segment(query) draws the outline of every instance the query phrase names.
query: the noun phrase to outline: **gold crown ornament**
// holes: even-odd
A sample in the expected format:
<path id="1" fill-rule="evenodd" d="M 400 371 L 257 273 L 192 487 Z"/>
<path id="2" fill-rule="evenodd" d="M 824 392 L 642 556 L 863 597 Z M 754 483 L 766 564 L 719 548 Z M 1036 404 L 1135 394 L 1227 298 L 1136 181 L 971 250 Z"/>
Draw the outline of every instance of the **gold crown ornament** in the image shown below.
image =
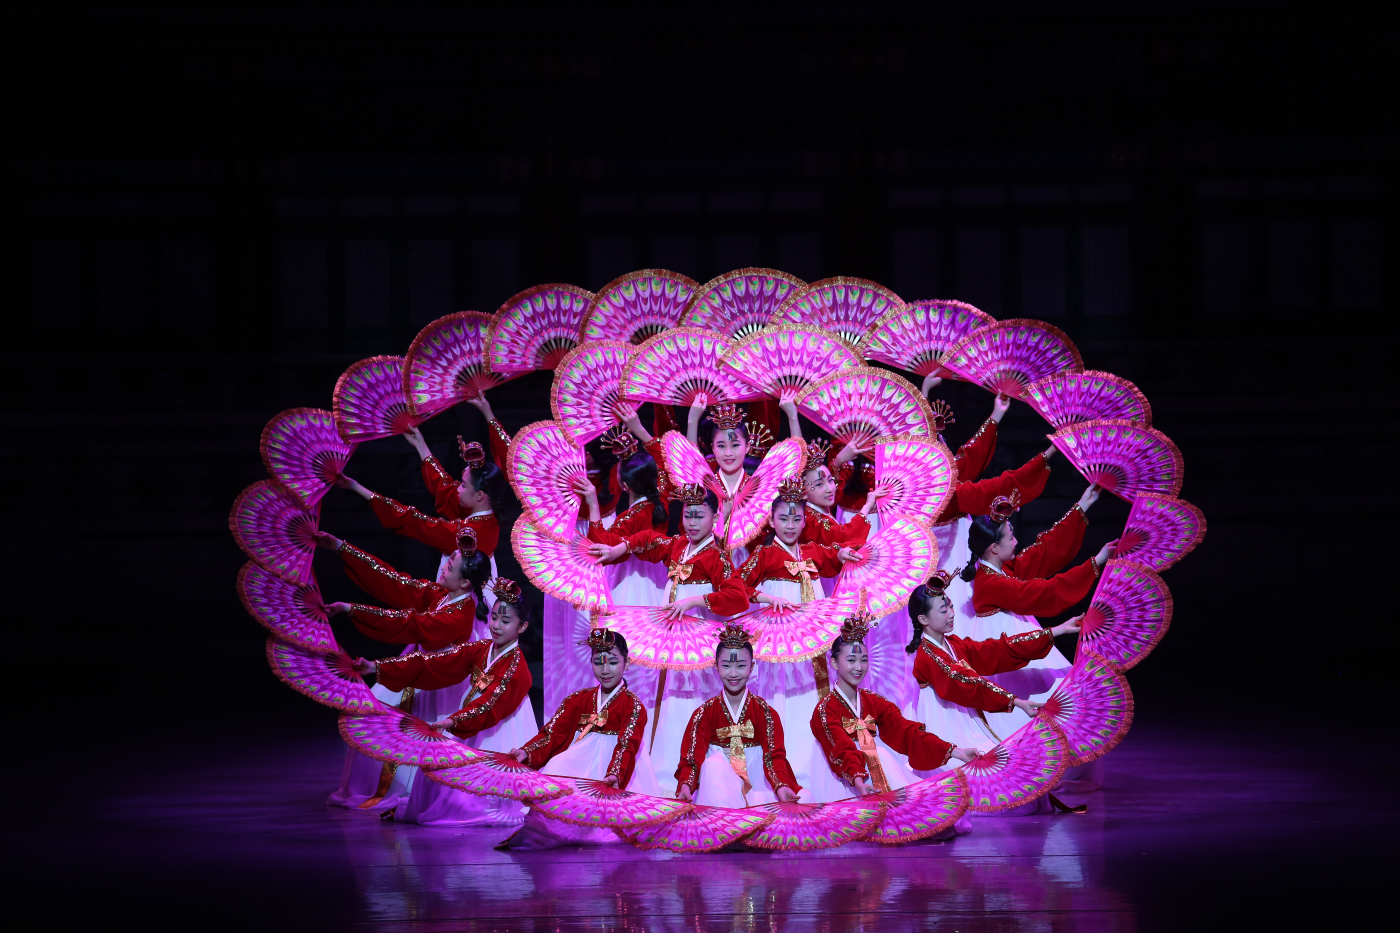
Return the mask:
<path id="1" fill-rule="evenodd" d="M 932 595 L 944 595 L 953 578 L 951 573 L 945 570 L 934 570 L 925 583 L 925 586 Z"/>
<path id="2" fill-rule="evenodd" d="M 578 643 L 581 647 L 585 645 L 595 652 L 612 650 L 616 643 L 615 633 L 605 627 L 594 627 L 590 631 L 586 639 Z"/>
<path id="3" fill-rule="evenodd" d="M 822 439 L 817 439 L 807 444 L 804 472 L 810 472 L 826 465 L 831 449 L 830 443 Z"/>
<path id="4" fill-rule="evenodd" d="M 1019 491 L 1013 489 L 1009 496 L 1000 496 L 995 498 L 990 506 L 989 517 L 1000 524 L 1009 520 L 1018 510 L 1021 501 Z"/>
<path id="5" fill-rule="evenodd" d="M 744 421 L 744 415 L 735 404 L 728 404 L 712 406 L 709 411 L 709 417 L 716 430 L 732 430 L 740 428 Z"/>
<path id="6" fill-rule="evenodd" d="M 951 406 L 945 401 L 940 399 L 929 402 L 934 417 L 935 433 L 940 434 L 949 426 L 956 422 Z"/>
<path id="7" fill-rule="evenodd" d="M 469 526 L 464 526 L 458 531 L 457 538 L 458 548 L 463 556 L 476 551 L 478 547 L 477 536 L 474 530 Z"/>
<path id="8" fill-rule="evenodd" d="M 468 468 L 474 468 L 484 465 L 486 461 L 486 456 L 482 445 L 477 442 L 466 443 L 459 434 L 457 440 L 460 456 Z"/>
<path id="9" fill-rule="evenodd" d="M 806 488 L 800 477 L 795 476 L 782 481 L 778 488 L 778 497 L 782 502 L 791 503 L 803 503 L 806 498 Z"/>
<path id="10" fill-rule="evenodd" d="M 735 649 L 748 648 L 752 651 L 751 634 L 740 624 L 733 621 L 728 621 L 719 634 L 719 648 L 724 649 Z"/>
<path id="11" fill-rule="evenodd" d="M 617 425 L 606 433 L 601 440 L 602 447 L 608 450 L 619 460 L 624 461 L 634 455 L 639 448 L 638 439 L 622 425 Z"/>
<path id="12" fill-rule="evenodd" d="M 767 426 L 757 421 L 751 421 L 745 426 L 749 438 L 748 443 L 749 453 L 760 458 L 773 445 L 775 438 Z"/>
<path id="13" fill-rule="evenodd" d="M 695 505 L 705 503 L 708 491 L 701 483 L 691 483 L 676 487 L 672 494 L 672 499 L 680 502 L 684 505 Z"/>
<path id="14" fill-rule="evenodd" d="M 520 585 L 511 579 L 502 577 L 495 577 L 490 584 L 492 591 L 498 600 L 514 605 L 520 602 L 523 594 Z"/>

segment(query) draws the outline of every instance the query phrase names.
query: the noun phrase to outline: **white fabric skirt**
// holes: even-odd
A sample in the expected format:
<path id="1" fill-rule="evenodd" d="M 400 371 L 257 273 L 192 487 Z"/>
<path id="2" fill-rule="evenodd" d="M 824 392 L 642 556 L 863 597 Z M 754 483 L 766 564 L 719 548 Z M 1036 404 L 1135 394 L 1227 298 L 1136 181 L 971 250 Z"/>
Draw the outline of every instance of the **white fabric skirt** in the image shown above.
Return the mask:
<path id="1" fill-rule="evenodd" d="M 479 796 L 462 792 L 420 777 L 411 787 L 408 798 L 395 814 L 395 820 L 426 825 L 469 826 L 499 826 L 518 825 L 524 819 L 524 806 L 518 802 L 504 798 Z M 482 750 L 505 752 L 523 745 L 538 733 L 539 727 L 531 705 L 527 698 L 504 720 L 472 737 L 466 744 Z"/>
<path id="2" fill-rule="evenodd" d="M 810 804 L 828 802 L 857 796 L 856 787 L 837 775 L 832 769 L 819 744 L 814 743 L 814 751 L 810 762 L 811 782 L 801 794 L 802 802 Z M 897 789 L 919 781 L 921 777 L 910 768 L 906 757 L 893 751 L 877 735 L 875 742 L 878 756 L 891 789 Z"/>
<path id="3" fill-rule="evenodd" d="M 746 796 L 742 791 L 742 782 L 729 763 L 726 747 L 711 745 L 701 767 L 699 787 L 692 800 L 699 805 L 739 808 L 777 802 L 778 798 L 769 784 L 763 768 L 763 749 L 759 746 L 745 747 L 745 761 L 751 789 Z"/>
<path id="4" fill-rule="evenodd" d="M 720 693 L 721 686 L 716 669 L 712 666 L 694 671 L 667 671 L 665 694 L 659 710 L 655 709 L 655 679 L 650 680 L 650 689 L 644 694 L 633 688 L 648 709 L 649 722 L 644 743 L 652 758 L 654 775 L 659 786 L 673 791 L 676 785 L 675 774 L 680 755 L 680 747 L 689 719 L 702 702 Z M 713 589 L 709 583 L 682 584 L 677 587 L 676 601 L 695 595 L 708 594 Z M 694 614 L 718 618 L 702 608 Z M 638 688 L 642 681 L 638 678 Z"/>
<path id="5" fill-rule="evenodd" d="M 915 719 L 925 725 L 926 731 L 957 747 L 974 747 L 985 753 L 1007 736 L 997 734 L 985 721 L 980 711 L 951 702 L 938 696 L 931 687 L 919 689 Z M 916 772 L 922 777 L 928 777 L 953 769 L 963 763 L 951 757 L 944 766 L 938 769 Z"/>
<path id="6" fill-rule="evenodd" d="M 1048 698 L 1062 679 L 1070 673 L 1072 665 L 1056 648 L 1052 648 L 1047 656 L 1030 662 L 1020 670 L 990 676 L 988 679 L 1022 699 L 1042 702 Z M 1038 631 L 1043 627 L 1034 617 L 1022 616 L 1003 611 L 993 615 L 979 618 L 973 615 L 965 620 L 960 613 L 955 623 L 959 635 L 976 640 L 996 638 L 1003 634 L 1016 634 Z M 1029 717 L 1018 708 L 1008 713 L 986 713 L 987 723 L 996 734 L 1004 739 L 1029 721 Z"/>

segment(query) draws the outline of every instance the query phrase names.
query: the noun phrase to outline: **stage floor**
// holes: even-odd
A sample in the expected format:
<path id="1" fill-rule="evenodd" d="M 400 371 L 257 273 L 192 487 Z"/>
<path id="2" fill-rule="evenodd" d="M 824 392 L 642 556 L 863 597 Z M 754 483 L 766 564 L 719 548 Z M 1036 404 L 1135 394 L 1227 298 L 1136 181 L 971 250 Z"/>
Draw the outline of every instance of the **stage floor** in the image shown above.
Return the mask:
<path id="1" fill-rule="evenodd" d="M 620 846 L 506 854 L 491 848 L 508 830 L 452 830 L 400 825 L 321 805 L 339 775 L 344 746 L 322 732 L 263 745 L 198 746 L 185 767 L 170 767 L 151 754 L 78 773 L 61 771 L 35 795 L 12 803 L 8 877 L 27 904 L 41 903 L 46 927 L 98 917 L 151 928 L 354 929 L 390 931 L 495 930 L 584 931 L 1106 930 L 1201 929 L 1267 921 L 1271 930 L 1351 917 L 1389 889 L 1390 845 L 1395 829 L 1393 761 L 1369 763 L 1370 778 L 1327 763 L 1316 739 L 1281 734 L 1242 745 L 1220 736 L 1140 725 L 1107 760 L 1106 790 L 1070 802 L 1088 802 L 1088 814 L 974 819 L 974 832 L 949 843 L 889 847 L 862 843 L 823 853 L 681 856 Z"/>

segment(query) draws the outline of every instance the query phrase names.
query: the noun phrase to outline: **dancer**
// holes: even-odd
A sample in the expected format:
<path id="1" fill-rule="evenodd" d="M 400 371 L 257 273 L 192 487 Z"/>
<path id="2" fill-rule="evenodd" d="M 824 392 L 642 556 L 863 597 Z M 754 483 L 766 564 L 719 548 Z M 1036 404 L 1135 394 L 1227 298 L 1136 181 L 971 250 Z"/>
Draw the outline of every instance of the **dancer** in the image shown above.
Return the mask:
<path id="1" fill-rule="evenodd" d="M 969 548 L 973 556 L 962 570 L 961 579 L 972 584 L 972 604 L 975 614 L 968 622 L 967 638 L 980 640 L 1037 631 L 1041 626 L 1034 616 L 1052 616 L 1068 609 L 1089 594 L 1101 570 L 1114 553 L 1116 541 L 1108 543 L 1092 558 L 1064 572 L 1059 572 L 1080 549 L 1088 522 L 1085 512 L 1099 499 L 1100 488 L 1090 485 L 1064 517 L 1019 554 L 1014 553 L 1017 543 L 1010 520 L 1020 502 L 1015 494 L 995 500 L 988 515 L 976 517 L 969 528 Z M 1016 695 L 1043 702 L 1072 665 L 1053 647 L 1045 657 L 1031 661 L 1021 670 L 993 675 L 994 682 Z M 996 735 L 1006 736 L 1029 720 L 1026 711 L 1014 709 L 1007 712 L 987 714 L 988 722 Z"/>
<path id="2" fill-rule="evenodd" d="M 917 719 L 929 730 L 957 744 L 987 750 L 1009 736 L 995 732 L 987 722 L 986 714 L 1005 713 L 1017 708 L 1030 717 L 1040 709 L 1042 703 L 1021 698 L 986 677 L 1022 669 L 1029 662 L 1046 657 L 1054 647 L 1054 637 L 1079 632 L 1082 615 L 1055 626 L 978 641 L 954 634 L 955 613 L 946 589 L 952 577 L 945 571 L 935 571 L 928 581 L 915 589 L 907 606 L 915 636 L 905 650 L 914 657 L 914 677 L 919 686 Z"/>
<path id="3" fill-rule="evenodd" d="M 749 609 L 749 598 L 741 580 L 734 575 L 728 559 L 717 543 L 713 531 L 719 507 L 715 493 L 696 483 L 677 487 L 672 498 L 680 507 L 679 527 L 668 536 L 649 530 L 624 538 L 602 527 L 600 522 L 590 522 L 588 539 L 596 543 L 590 549 L 591 555 L 612 562 L 630 553 L 644 561 L 666 564 L 668 584 L 660 609 L 667 619 L 678 620 L 688 611 L 698 611 L 716 618 L 731 616 Z M 678 734 L 697 705 L 717 688 L 713 672 L 708 671 L 676 672 L 668 689 L 669 672 L 663 671 L 658 677 L 647 749 L 653 749 L 657 732 L 670 736 Z M 659 780 L 664 768 L 674 768 L 677 751 L 670 743 L 664 743 L 654 758 Z"/>
<path id="4" fill-rule="evenodd" d="M 923 725 L 905 718 L 893 702 L 859 686 L 870 666 L 864 642 L 875 620 L 862 610 L 844 621 L 840 635 L 831 647 L 831 656 L 838 678 L 832 690 L 819 702 L 810 717 L 810 729 L 824 755 L 827 768 L 814 771 L 808 797 L 813 802 L 823 802 L 899 788 L 922 779 L 913 771 L 940 769 L 954 759 L 963 762 L 973 761 L 980 753 L 976 747 L 956 746 L 940 735 L 928 732 Z"/>
<path id="5" fill-rule="evenodd" d="M 806 512 L 806 518 L 801 539 L 802 543 L 858 547 L 864 544 L 872 530 L 869 513 L 886 491 L 876 488 L 872 479 L 863 504 L 857 513 L 841 523 L 834 513 L 839 485 L 827 463 L 830 446 L 828 442 L 819 439 L 808 444 L 802 477 Z M 860 449 L 850 443 L 842 451 Z"/>
<path id="6" fill-rule="evenodd" d="M 590 670 L 598 685 L 571 693 L 534 738 L 509 752 L 516 760 L 534 769 L 566 776 L 599 780 L 617 787 L 655 796 L 664 796 L 655 778 L 649 755 L 642 743 L 648 714 L 639 698 L 629 689 L 625 677 L 628 667 L 628 647 L 624 636 L 604 628 L 594 628 L 580 645 L 587 649 L 591 661 Z M 521 828 L 502 845 L 514 849 L 538 849 L 563 845 L 614 844 L 622 841 L 611 829 L 577 827 L 544 817 L 532 810 Z"/>
<path id="7" fill-rule="evenodd" d="M 470 681 L 459 709 L 430 723 L 436 729 L 445 730 L 483 750 L 505 752 L 523 744 L 538 731 L 538 723 L 527 697 L 533 680 L 517 639 L 529 627 L 530 604 L 517 582 L 499 577 L 491 582 L 497 598 L 490 614 L 490 639 L 459 644 L 439 653 L 418 652 L 376 662 L 361 660 L 356 664 L 363 675 L 377 673 L 380 684 L 391 690 L 441 688 Z M 430 825 L 490 826 L 515 825 L 523 821 L 524 807 L 515 801 L 460 793 L 436 782 L 415 780 L 406 802 L 395 812 L 395 820 Z"/>
<path id="8" fill-rule="evenodd" d="M 703 702 L 688 719 L 680 745 L 680 759 L 674 775 L 677 784 L 676 797 L 696 804 L 737 808 L 780 801 L 793 802 L 801 789 L 787 759 L 781 718 L 762 698 L 747 691 L 753 668 L 753 652 L 748 633 L 740 625 L 731 622 L 721 631 L 716 653 L 716 669 L 723 688 L 722 693 Z M 753 776 L 762 775 L 763 784 L 753 784 Z"/>

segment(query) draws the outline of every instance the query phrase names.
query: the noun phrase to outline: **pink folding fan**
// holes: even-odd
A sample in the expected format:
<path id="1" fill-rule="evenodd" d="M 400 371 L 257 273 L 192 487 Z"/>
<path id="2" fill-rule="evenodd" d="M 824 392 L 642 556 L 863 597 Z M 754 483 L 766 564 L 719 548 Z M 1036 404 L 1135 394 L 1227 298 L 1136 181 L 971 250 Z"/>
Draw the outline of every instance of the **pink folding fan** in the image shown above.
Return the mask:
<path id="1" fill-rule="evenodd" d="M 554 369 L 563 355 L 576 346 L 585 313 L 594 297 L 592 293 L 576 286 L 560 284 L 545 284 L 528 289 L 509 299 L 497 312 L 487 343 L 486 361 L 491 370 L 505 374 Z"/>
<path id="2" fill-rule="evenodd" d="M 589 340 L 565 355 L 556 368 L 550 399 L 552 414 L 568 438 L 576 445 L 581 446 L 602 435 L 620 423 L 617 412 L 620 403 L 635 412 L 641 402 L 621 400 L 621 386 L 624 372 L 635 351 L 631 344 L 613 340 Z"/>
<path id="3" fill-rule="evenodd" d="M 1151 425 L 1151 409 L 1146 397 L 1130 381 L 1106 372 L 1087 370 L 1081 373 L 1060 373 L 1030 384 L 1026 391 L 1025 400 L 1056 429 L 1078 422 L 1100 419 L 1121 419 Z"/>
<path id="4" fill-rule="evenodd" d="M 403 391 L 415 416 L 425 419 L 523 374 L 523 372 L 501 373 L 489 371 L 485 349 L 496 316 L 476 311 L 464 311 L 445 316 L 424 327 L 416 336 L 404 358 Z"/>
<path id="5" fill-rule="evenodd" d="M 715 646 L 722 623 L 713 619 L 685 613 L 677 620 L 668 619 L 660 607 L 616 606 L 599 621 L 607 628 L 620 634 L 626 639 L 629 649 L 628 662 L 641 667 L 671 670 L 704 670 L 715 664 Z"/>
<path id="6" fill-rule="evenodd" d="M 571 794 L 548 800 L 535 800 L 530 802 L 531 808 L 545 816 L 575 825 L 598 828 L 628 829 L 645 826 L 675 817 L 691 809 L 692 804 L 676 799 L 655 797 L 618 788 L 599 780 L 573 778 L 574 790 Z"/>
<path id="7" fill-rule="evenodd" d="M 258 622 L 283 641 L 313 652 L 325 653 L 337 650 L 336 642 L 323 607 L 323 601 L 314 579 L 307 585 L 294 585 L 262 568 L 256 562 L 248 561 L 239 572 L 237 587 L 243 606 Z"/>
<path id="8" fill-rule="evenodd" d="M 840 338 L 813 325 L 799 324 L 784 324 L 765 328 L 736 341 L 720 360 L 723 364 L 737 373 L 741 380 L 768 396 L 779 399 L 791 398 L 811 384 L 842 370 L 862 365 L 863 361 L 859 354 Z"/>
<path id="9" fill-rule="evenodd" d="M 754 833 L 746 841 L 748 845 L 757 848 L 782 851 L 808 851 L 834 848 L 864 838 L 878 826 L 883 815 L 884 805 L 878 798 L 865 797 L 815 805 L 796 802 L 766 804 L 751 808 L 772 815 L 772 820 Z"/>
<path id="10" fill-rule="evenodd" d="M 261 443 L 262 458 L 268 472 L 299 499 L 308 508 L 314 507 L 337 480 L 354 448 L 339 436 L 332 412 L 314 408 L 296 408 L 281 412 L 267 423 L 262 434 Z"/>
<path id="11" fill-rule="evenodd" d="M 944 508 L 957 480 L 952 454 L 942 442 L 929 437 L 898 437 L 878 440 L 872 453 L 877 489 L 885 489 L 886 495 L 876 501 L 876 508 L 882 527 L 903 516 L 931 525 Z"/>
<path id="12" fill-rule="evenodd" d="M 949 300 L 927 300 L 908 303 L 892 310 L 875 323 L 859 347 L 868 360 L 885 363 L 923 377 L 938 370 L 947 351 L 974 331 L 996 322 L 993 317 L 968 304 Z"/>
<path id="13" fill-rule="evenodd" d="M 1172 496 L 1141 491 L 1134 499 L 1116 550 L 1117 558 L 1129 558 L 1159 573 L 1173 566 L 1200 543 L 1206 531 L 1206 521 L 1200 509 L 1190 503 Z"/>
<path id="14" fill-rule="evenodd" d="M 699 805 L 667 821 L 655 823 L 633 830 L 618 830 L 617 835 L 641 849 L 663 849 L 677 853 L 712 852 L 743 839 L 772 820 L 772 814 L 752 809 L 737 809 Z"/>
<path id="15" fill-rule="evenodd" d="M 588 551 L 594 542 L 575 534 L 570 540 L 562 541 L 546 534 L 523 517 L 514 524 L 511 533 L 513 553 L 529 580 L 545 594 L 564 600 L 579 609 L 605 611 L 611 608 L 610 586 L 604 568 Z"/>
<path id="16" fill-rule="evenodd" d="M 586 312 L 582 328 L 581 341 L 613 340 L 637 344 L 677 325 L 684 310 L 697 289 L 697 283 L 685 275 L 660 269 L 647 269 L 625 274 L 601 288 Z"/>
<path id="17" fill-rule="evenodd" d="M 968 783 L 970 808 L 978 812 L 995 812 L 1013 808 L 1030 802 L 1053 789 L 1063 774 L 1069 759 L 1065 737 L 1052 719 L 1035 718 L 1020 728 L 1005 741 L 957 769 L 965 775 Z"/>
<path id="18" fill-rule="evenodd" d="M 1107 753 L 1126 736 L 1133 718 L 1134 701 L 1126 679 L 1108 662 L 1085 648 L 1077 652 L 1073 669 L 1046 701 L 1038 716 L 1055 720 L 1065 735 L 1070 766 L 1085 764 Z"/>
<path id="19" fill-rule="evenodd" d="M 340 437 L 351 444 L 406 433 L 424 419 L 412 413 L 405 395 L 403 374 L 404 358 L 396 356 L 375 356 L 353 364 L 338 378 L 333 397 L 333 412 L 335 424 Z"/>
<path id="20" fill-rule="evenodd" d="M 719 332 L 690 327 L 678 327 L 653 337 L 638 346 L 624 373 L 622 395 L 632 401 L 688 406 L 699 396 L 704 395 L 708 404 L 751 400 L 762 397 L 762 391 L 747 384 L 731 369 L 719 366 L 720 357 L 732 347 L 731 341 Z"/>
<path id="21" fill-rule="evenodd" d="M 1167 586 L 1157 574 L 1134 561 L 1114 558 L 1105 566 L 1083 620 L 1078 643 L 1081 649 L 1094 652 L 1122 671 L 1130 669 L 1149 653 L 1166 633 L 1171 621 L 1173 601 Z"/>
<path id="22" fill-rule="evenodd" d="M 847 594 L 817 599 L 796 607 L 780 609 L 768 605 L 742 617 L 744 626 L 751 634 L 754 660 L 766 662 L 795 662 L 809 660 L 829 649 L 840 634 L 843 622 L 860 608 L 860 594 L 853 591 Z"/>
<path id="23" fill-rule="evenodd" d="M 1084 371 L 1078 350 L 1064 333 L 1052 325 L 1029 319 L 1008 319 L 976 330 L 945 352 L 942 366 L 963 379 L 979 384 L 991 391 L 1015 398 L 1024 398 L 1027 385 L 1060 373 Z"/>
<path id="24" fill-rule="evenodd" d="M 569 541 L 575 537 L 580 505 L 579 495 L 573 490 L 574 483 L 587 477 L 583 451 L 566 437 L 559 423 L 554 421 L 539 421 L 522 428 L 515 436 L 508 450 L 507 460 L 510 483 L 526 512 L 526 517 L 541 531 L 561 541 Z"/>
<path id="25" fill-rule="evenodd" d="M 848 277 L 833 277 L 811 283 L 787 299 L 774 314 L 770 325 L 806 324 L 816 326 L 834 333 L 853 347 L 859 346 L 876 322 L 890 313 L 903 307 L 903 301 L 892 291 L 872 281 Z"/>
<path id="26" fill-rule="evenodd" d="M 1095 420 L 1072 424 L 1057 430 L 1051 437 L 1052 442 L 1087 480 L 1130 502 L 1143 491 L 1174 497 L 1179 493 L 1183 477 L 1183 458 L 1175 444 L 1161 432 L 1130 421 L 1114 420 Z"/>
<path id="27" fill-rule="evenodd" d="M 765 526 L 780 484 L 785 480 L 798 474 L 805 462 L 806 446 L 799 440 L 790 438 L 780 442 L 767 451 L 755 472 L 743 478 L 734 497 L 733 508 L 725 524 L 715 532 L 728 549 L 745 546 L 760 534 Z M 667 469 L 673 482 L 680 484 L 700 483 L 713 490 L 722 501 L 728 498 L 728 493 L 699 450 L 677 431 L 668 431 L 661 439 Z"/>
<path id="28" fill-rule="evenodd" d="M 843 445 L 853 440 L 865 447 L 877 437 L 903 435 L 928 437 L 934 434 L 932 413 L 927 402 L 916 387 L 894 373 L 871 367 L 855 367 L 840 371 L 811 385 L 795 398 L 799 411 L 832 435 L 836 444 Z"/>
<path id="29" fill-rule="evenodd" d="M 952 827 L 967 812 L 969 804 L 966 778 L 961 770 L 955 769 L 910 785 L 875 795 L 884 805 L 883 819 L 866 837 L 870 841 L 891 844 L 912 842 L 938 835 Z"/>
<path id="30" fill-rule="evenodd" d="M 382 708 L 354 668 L 354 661 L 344 652 L 336 648 L 328 652 L 315 652 L 282 642 L 274 637 L 267 639 L 266 656 L 273 673 L 286 685 L 322 704 L 345 711 L 375 714 Z"/>
<path id="31" fill-rule="evenodd" d="M 916 586 L 925 582 L 938 565 L 938 548 L 925 523 L 906 517 L 901 517 L 883 527 L 855 551 L 862 560 L 845 564 L 837 580 L 834 596 L 856 594 L 862 590 L 867 594 L 869 612 L 878 619 L 903 609 Z"/>
<path id="32" fill-rule="evenodd" d="M 229 527 L 236 541 L 246 554 L 261 566 L 289 583 L 303 585 L 313 582 L 312 565 L 318 521 L 316 511 L 308 509 L 282 485 L 272 480 L 262 480 L 249 486 L 238 496 L 230 513 Z"/>
<path id="33" fill-rule="evenodd" d="M 765 327 L 779 306 L 792 294 L 805 285 L 803 281 L 784 272 L 762 268 L 745 268 L 726 273 L 700 286 L 682 316 L 682 324 L 717 331 L 736 339 L 750 334 Z"/>
<path id="34" fill-rule="evenodd" d="M 359 752 L 376 760 L 419 767 L 426 771 L 461 766 L 479 758 L 482 754 L 448 733 L 435 730 L 427 722 L 395 708 L 380 704 L 373 713 L 344 714 L 340 717 L 339 730 L 344 740 Z"/>
<path id="35" fill-rule="evenodd" d="M 519 762 L 510 754 L 481 750 L 478 758 L 463 766 L 427 772 L 431 780 L 454 789 L 481 796 L 499 796 L 525 801 L 558 797 L 572 792 L 573 782 L 567 779 L 540 773 Z"/>

